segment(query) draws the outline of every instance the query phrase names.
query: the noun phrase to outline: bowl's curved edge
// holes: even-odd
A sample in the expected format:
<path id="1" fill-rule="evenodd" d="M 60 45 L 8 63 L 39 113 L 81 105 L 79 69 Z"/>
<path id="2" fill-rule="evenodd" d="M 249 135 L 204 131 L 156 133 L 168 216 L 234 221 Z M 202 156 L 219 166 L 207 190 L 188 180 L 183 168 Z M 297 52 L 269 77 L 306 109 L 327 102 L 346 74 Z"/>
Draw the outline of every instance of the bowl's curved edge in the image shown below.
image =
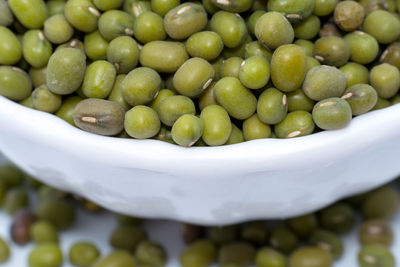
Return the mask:
<path id="1" fill-rule="evenodd" d="M 122 167 L 135 167 L 163 172 L 196 175 L 201 170 L 207 174 L 207 168 L 214 169 L 221 167 L 221 159 L 236 172 L 247 172 L 249 168 L 255 170 L 262 170 L 263 168 L 278 169 L 283 167 L 288 168 L 299 168 L 303 164 L 300 155 L 306 155 L 318 165 L 335 156 L 344 156 L 386 140 L 400 137 L 400 123 L 396 123 L 400 115 L 400 104 L 385 109 L 371 112 L 355 118 L 345 129 L 321 132 L 308 136 L 290 139 L 267 139 L 255 140 L 229 146 L 211 147 L 197 147 L 185 148 L 156 140 L 140 140 L 105 137 L 88 133 L 74 127 L 53 115 L 24 107 L 0 96 L 0 118 L 3 126 L 12 127 L 12 131 L 21 133 L 25 138 L 29 138 L 34 142 L 44 142 L 49 145 L 79 158 L 85 157 L 100 162 Z M 257 166 L 261 161 L 266 163 L 263 167 Z M 181 170 L 183 166 L 188 166 L 186 170 Z M 104 153 L 99 153 L 100 146 Z M 281 158 L 285 158 L 286 162 L 282 162 Z M 36 127 L 39 123 L 43 127 Z"/>

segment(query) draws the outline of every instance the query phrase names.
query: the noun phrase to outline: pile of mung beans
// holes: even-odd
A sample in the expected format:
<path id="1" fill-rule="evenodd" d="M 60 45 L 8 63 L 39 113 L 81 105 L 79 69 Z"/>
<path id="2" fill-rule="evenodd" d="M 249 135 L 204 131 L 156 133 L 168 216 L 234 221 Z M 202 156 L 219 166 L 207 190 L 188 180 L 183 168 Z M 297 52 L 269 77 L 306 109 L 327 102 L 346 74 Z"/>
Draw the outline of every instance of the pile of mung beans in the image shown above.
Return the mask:
<path id="1" fill-rule="evenodd" d="M 400 102 L 400 18 L 397 12 L 400 7 L 399 0 L 362 0 L 354 1 L 320 0 L 206 0 L 199 1 L 157 0 L 0 0 L 0 94 L 27 107 L 50 113 L 85 131 L 101 135 L 140 139 L 152 138 L 184 146 L 219 146 L 266 138 L 294 138 L 325 130 L 333 130 L 347 127 L 353 117 Z"/>
<path id="2" fill-rule="evenodd" d="M 188 245 L 180 255 L 179 262 L 182 267 L 209 267 L 216 263 L 221 267 L 332 267 L 336 259 L 340 259 L 346 248 L 341 236 L 353 230 L 359 218 L 363 220 L 358 230 L 360 246 L 358 261 L 360 267 L 396 267 L 396 260 L 390 248 L 394 240 L 394 234 L 390 222 L 394 215 L 399 212 L 400 200 L 400 178 L 397 184 L 383 186 L 375 190 L 342 200 L 317 212 L 281 221 L 254 221 L 233 225 L 206 227 L 189 224 L 182 224 L 182 234 L 181 238 Z M 66 254 L 61 250 L 59 232 L 69 228 L 80 227 L 75 222 L 77 208 L 81 207 L 89 212 L 98 212 L 102 210 L 98 205 L 81 197 L 66 193 L 39 182 L 10 164 L 2 164 L 0 168 L 0 208 L 9 213 L 13 218 L 9 236 L 0 237 L 0 264 L 7 264 L 11 252 L 6 239 L 21 247 L 32 242 L 36 245 L 29 254 L 26 267 L 62 267 L 64 262 L 69 261 L 73 266 L 84 267 L 162 267 L 167 264 L 168 256 L 162 245 L 149 239 L 142 225 L 142 219 L 117 214 L 118 226 L 110 232 L 109 243 L 114 250 L 104 256 L 95 244 L 80 239 L 71 246 Z M 30 203 L 34 195 L 36 200 L 34 204 Z"/>

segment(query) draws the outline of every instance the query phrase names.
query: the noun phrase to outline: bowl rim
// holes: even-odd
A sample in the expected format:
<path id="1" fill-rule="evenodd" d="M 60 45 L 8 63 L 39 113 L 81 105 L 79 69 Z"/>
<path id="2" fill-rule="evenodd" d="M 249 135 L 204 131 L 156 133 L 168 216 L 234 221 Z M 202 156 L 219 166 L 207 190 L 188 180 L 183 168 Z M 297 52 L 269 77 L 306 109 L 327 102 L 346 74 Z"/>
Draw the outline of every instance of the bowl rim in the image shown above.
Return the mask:
<path id="1" fill-rule="evenodd" d="M 305 161 L 312 160 L 314 164 L 323 164 L 330 160 L 358 152 L 372 145 L 377 145 L 383 141 L 400 137 L 400 123 L 391 123 L 400 120 L 400 105 L 395 105 L 355 117 L 348 126 L 340 130 L 324 131 L 301 137 L 289 139 L 264 139 L 254 140 L 232 145 L 213 147 L 193 147 L 187 148 L 154 139 L 138 140 L 103 136 L 89 133 L 75 127 L 54 115 L 29 108 L 0 96 L 0 121 L 7 130 L 29 139 L 33 142 L 44 143 L 52 148 L 60 150 L 79 158 L 85 157 L 91 160 L 126 168 L 141 168 L 145 170 L 185 174 L 190 166 L 190 173 L 199 175 L 199 171 L 207 173 L 216 169 L 220 171 L 227 168 L 236 172 L 249 172 L 249 168 L 255 172 L 266 170 L 276 170 L 284 168 L 294 169 L 303 168 Z M 39 123 L 43 127 L 36 127 Z"/>

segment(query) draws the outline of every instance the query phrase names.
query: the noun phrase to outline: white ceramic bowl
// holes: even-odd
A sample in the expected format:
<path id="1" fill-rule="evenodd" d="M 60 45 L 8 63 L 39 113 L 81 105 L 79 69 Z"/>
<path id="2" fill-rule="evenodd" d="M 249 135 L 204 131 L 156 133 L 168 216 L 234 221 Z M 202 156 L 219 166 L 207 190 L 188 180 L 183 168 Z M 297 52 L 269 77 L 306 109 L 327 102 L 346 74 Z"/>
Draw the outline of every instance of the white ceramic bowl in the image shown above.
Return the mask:
<path id="1" fill-rule="evenodd" d="M 121 139 L 94 135 L 75 128 L 55 116 L 23 107 L 0 96 L 0 150 L 8 157 L 29 173 L 45 182 L 61 189 L 82 195 L 114 211 L 150 218 L 166 218 L 202 224 L 224 224 L 263 218 L 284 218 L 313 211 L 347 196 L 374 188 L 389 181 L 400 174 L 400 105 L 356 117 L 346 129 L 318 133 L 314 135 L 286 140 L 270 139 L 258 140 L 230 146 L 185 148 L 154 140 Z"/>

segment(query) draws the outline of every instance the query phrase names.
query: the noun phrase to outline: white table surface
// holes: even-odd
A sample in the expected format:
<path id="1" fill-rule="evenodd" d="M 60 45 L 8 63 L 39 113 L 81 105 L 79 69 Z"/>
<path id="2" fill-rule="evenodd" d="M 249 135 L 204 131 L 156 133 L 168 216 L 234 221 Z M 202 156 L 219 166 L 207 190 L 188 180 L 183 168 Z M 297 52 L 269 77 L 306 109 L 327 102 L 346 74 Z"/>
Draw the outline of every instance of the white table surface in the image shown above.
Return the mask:
<path id="1" fill-rule="evenodd" d="M 67 256 L 68 250 L 72 243 L 85 240 L 94 242 L 99 248 L 103 255 L 111 251 L 111 247 L 108 244 L 109 235 L 116 225 L 116 220 L 114 215 L 106 211 L 99 213 L 90 213 L 79 210 L 76 223 L 70 230 L 60 233 L 61 246 L 64 252 L 64 263 L 63 267 L 73 267 L 68 263 Z M 163 244 L 167 251 L 170 259 L 167 267 L 175 267 L 179 266 L 178 260 L 179 254 L 183 249 L 184 245 L 181 238 L 181 231 L 180 224 L 176 222 L 159 220 L 146 221 L 144 225 L 149 235 L 150 239 L 157 241 Z M 356 230 L 348 234 L 343 237 L 345 248 L 345 253 L 341 259 L 335 263 L 334 267 L 357 267 L 357 255 L 359 248 Z M 12 254 L 10 260 L 6 263 L 0 266 L 11 267 L 23 267 L 27 266 L 27 259 L 29 252 L 32 248 L 34 244 L 30 244 L 24 247 L 20 247 L 13 245 L 11 246 Z M 392 225 L 395 232 L 395 242 L 391 248 L 396 257 L 398 266 L 400 267 L 400 210 L 397 215 L 392 221 Z M 11 218 L 5 213 L 0 210 L 0 236 L 4 237 L 11 244 L 9 233 Z"/>

